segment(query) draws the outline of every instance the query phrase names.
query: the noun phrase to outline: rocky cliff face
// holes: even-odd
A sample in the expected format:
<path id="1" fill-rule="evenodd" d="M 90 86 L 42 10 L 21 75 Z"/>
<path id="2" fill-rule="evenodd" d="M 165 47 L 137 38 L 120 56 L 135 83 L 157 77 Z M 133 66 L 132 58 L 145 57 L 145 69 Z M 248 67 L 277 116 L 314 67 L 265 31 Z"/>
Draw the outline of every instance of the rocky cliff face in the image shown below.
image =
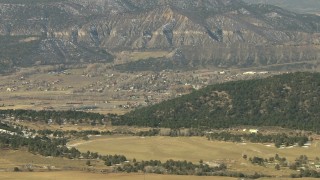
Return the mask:
<path id="1" fill-rule="evenodd" d="M 318 28 L 320 24 L 320 16 L 300 15 L 269 5 L 249 5 L 239 0 L 159 0 L 155 1 L 143 0 L 69 0 L 53 2 L 44 2 L 33 0 L 35 3 L 7 3 L 0 3 L 0 35 L 15 36 L 21 35 L 26 36 L 37 37 L 41 40 L 34 54 L 41 63 L 52 63 L 75 62 L 80 59 L 85 62 L 108 59 L 100 53 L 99 49 L 111 51 L 164 49 L 182 52 L 180 58 L 192 67 L 196 67 L 200 65 L 209 65 L 223 67 L 245 67 L 304 61 L 310 61 L 319 60 L 320 33 Z M 53 57 L 43 61 L 44 56 Z M 170 60 L 174 60 L 177 56 L 172 56 Z"/>

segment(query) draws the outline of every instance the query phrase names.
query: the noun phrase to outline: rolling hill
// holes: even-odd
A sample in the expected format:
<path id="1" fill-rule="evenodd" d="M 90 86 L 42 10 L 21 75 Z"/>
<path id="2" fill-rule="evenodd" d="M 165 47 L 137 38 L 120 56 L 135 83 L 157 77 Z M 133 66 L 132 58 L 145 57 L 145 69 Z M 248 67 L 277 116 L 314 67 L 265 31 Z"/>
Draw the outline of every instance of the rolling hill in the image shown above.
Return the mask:
<path id="1" fill-rule="evenodd" d="M 319 117 L 320 109 L 319 103 L 320 83 L 320 73 L 294 73 L 274 76 L 264 79 L 257 79 L 253 80 L 229 82 L 210 86 L 200 90 L 176 99 L 166 101 L 156 105 L 135 110 L 113 121 L 113 125 L 131 125 L 157 127 L 162 127 L 179 128 L 183 127 L 190 128 L 224 128 L 241 125 L 260 126 L 278 126 L 295 129 L 301 129 L 319 131 L 320 125 Z"/>

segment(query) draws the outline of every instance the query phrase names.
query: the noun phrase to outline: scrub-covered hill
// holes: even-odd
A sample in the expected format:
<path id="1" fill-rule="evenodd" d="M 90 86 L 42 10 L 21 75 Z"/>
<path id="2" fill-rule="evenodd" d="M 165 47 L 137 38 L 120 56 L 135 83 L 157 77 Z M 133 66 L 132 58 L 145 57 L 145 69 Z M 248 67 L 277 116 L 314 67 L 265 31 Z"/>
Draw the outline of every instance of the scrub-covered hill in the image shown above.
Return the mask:
<path id="1" fill-rule="evenodd" d="M 173 100 L 166 101 L 150 107 L 141 108 L 124 115 L 119 120 L 114 120 L 113 124 L 118 125 L 131 125 L 157 127 L 169 127 L 174 128 L 185 127 L 218 128 L 235 126 L 240 125 L 267 126 L 278 126 L 295 129 L 302 129 L 318 131 L 320 127 L 320 122 L 319 118 L 320 112 L 320 74 L 316 73 L 294 73 L 275 76 L 264 79 L 231 82 L 209 86 L 203 89 Z"/>

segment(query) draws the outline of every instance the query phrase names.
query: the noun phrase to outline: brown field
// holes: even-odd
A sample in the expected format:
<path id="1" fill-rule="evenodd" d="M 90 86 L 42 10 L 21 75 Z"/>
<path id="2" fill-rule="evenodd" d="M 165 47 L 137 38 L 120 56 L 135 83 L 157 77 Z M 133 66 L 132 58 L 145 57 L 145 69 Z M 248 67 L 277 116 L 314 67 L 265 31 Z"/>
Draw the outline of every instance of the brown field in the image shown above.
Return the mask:
<path id="1" fill-rule="evenodd" d="M 104 179 L 113 180 L 210 180 L 235 180 L 235 178 L 223 177 L 207 177 L 185 176 L 178 176 L 162 175 L 144 174 L 146 175 L 140 174 L 97 174 L 81 172 L 70 172 L 66 171 L 68 172 L 38 172 L 34 173 L 26 172 L 19 173 L 10 172 L 0 173 L 0 179 L 13 180 L 17 180 L 21 179 L 26 180 L 35 180 L 39 179 L 44 180 L 67 180 L 71 179 L 84 180 L 92 179 L 99 180 L 101 179 L 106 180 Z"/>
<path id="2" fill-rule="evenodd" d="M 119 105 L 123 105 L 131 101 L 120 100 L 116 100 L 110 101 L 109 98 L 104 97 L 99 94 L 90 95 L 82 94 L 73 94 L 69 91 L 37 91 L 35 90 L 26 92 L 25 91 L 9 92 L 1 92 L 1 96 L 0 105 L 4 104 L 6 106 L 0 108 L 1 109 L 20 109 L 41 110 L 45 109 L 49 107 L 56 110 L 69 110 L 73 108 L 78 108 L 82 106 L 91 106 L 95 105 L 98 108 L 87 112 L 92 112 L 106 114 L 110 113 L 119 114 L 123 114 L 129 111 L 128 109 L 118 108 L 114 108 Z M 71 102 L 80 103 L 75 105 L 71 104 L 67 104 Z M 104 103 L 109 100 L 109 104 Z"/>
<path id="3" fill-rule="evenodd" d="M 301 155 L 307 155 L 310 160 L 314 160 L 319 155 L 320 146 L 319 142 L 314 143 L 310 148 L 294 147 L 292 148 L 278 149 L 274 147 L 261 144 L 247 143 L 234 143 L 213 141 L 209 141 L 202 137 L 144 137 L 116 137 L 112 136 L 110 137 L 93 137 L 88 141 L 76 141 L 69 143 L 70 146 L 74 146 L 85 153 L 88 150 L 102 154 L 122 154 L 131 159 L 135 158 L 138 160 L 158 160 L 165 161 L 169 159 L 197 162 L 201 159 L 205 162 L 224 162 L 228 165 L 230 170 L 239 171 L 247 173 L 259 172 L 261 173 L 273 175 L 289 175 L 295 172 L 287 169 L 279 171 L 274 171 L 274 165 L 267 165 L 267 168 L 255 165 L 242 158 L 242 154 L 247 154 L 248 158 L 251 157 L 257 156 L 265 158 L 274 157 L 276 153 L 292 162 Z"/>
<path id="4" fill-rule="evenodd" d="M 143 52 L 139 51 L 131 52 L 127 51 L 123 51 L 116 54 L 117 58 L 116 63 L 121 63 L 133 61 L 144 60 L 150 58 L 156 58 L 163 57 L 169 54 L 171 52 L 165 51 L 147 51 Z"/>
<path id="5" fill-rule="evenodd" d="M 166 51 L 150 51 L 148 52 L 134 52 L 130 54 L 130 59 L 134 60 L 138 60 L 152 58 L 164 57 L 165 56 L 170 52 Z"/>
<path id="6" fill-rule="evenodd" d="M 82 180 L 94 179 L 97 180 L 103 179 L 114 180 L 236 180 L 239 178 L 223 177 L 214 177 L 192 176 L 183 176 L 165 175 L 143 174 L 96 174 L 83 172 L 66 171 L 62 172 L 0 172 L 0 179 L 13 180 L 39 180 L 37 179 L 46 180 L 69 180 L 73 179 Z M 289 180 L 289 178 L 261 178 L 261 180 Z M 313 180 L 313 178 L 298 178 L 304 180 Z"/>
<path id="7" fill-rule="evenodd" d="M 127 77 L 127 75 L 122 73 L 117 73 L 110 70 L 109 74 L 115 74 L 114 78 L 105 79 L 106 74 L 102 73 L 95 76 L 88 75 L 86 71 L 95 71 L 84 67 L 85 68 L 70 69 L 66 72 L 70 74 L 51 74 L 55 70 L 50 71 L 42 70 L 50 67 L 41 67 L 39 72 L 32 68 L 26 69 L 24 73 L 20 72 L 10 75 L 0 77 L 0 91 L 1 95 L 0 100 L 0 109 L 24 109 L 41 110 L 45 109 L 66 110 L 80 108 L 84 106 L 96 106 L 98 109 L 87 110 L 91 112 L 96 112 L 104 114 L 110 113 L 123 114 L 129 111 L 130 109 L 119 108 L 118 105 L 126 105 L 127 103 L 144 102 L 140 99 L 131 100 L 125 96 L 123 99 L 122 96 L 114 98 L 112 96 L 120 92 L 115 92 L 116 87 L 105 88 L 106 85 L 114 81 L 120 81 L 117 79 L 123 79 L 122 83 L 126 83 L 127 78 L 122 78 L 123 76 Z M 97 92 L 97 90 L 102 88 L 106 89 L 101 92 Z M 97 64 L 96 67 L 100 67 Z M 121 93 L 126 93 L 125 91 Z"/>
<path id="8" fill-rule="evenodd" d="M 46 157 L 38 155 L 35 155 L 30 153 L 25 150 L 0 150 L 0 172 L 3 171 L 13 171 L 14 166 L 15 167 L 19 167 L 22 171 L 28 171 L 25 169 L 25 165 L 30 164 L 32 164 L 35 171 L 45 171 L 49 170 L 44 166 L 48 166 L 53 167 L 52 169 L 62 170 L 67 169 L 82 169 L 87 167 L 86 164 L 86 160 L 74 160 L 63 158 L 58 158 Z M 102 168 L 106 168 L 106 167 L 102 161 L 94 160 L 92 161 L 91 161 L 94 168 L 98 169 Z M 2 179 L 1 177 L 0 175 L 0 179 Z"/>
<path id="9" fill-rule="evenodd" d="M 148 174 L 125 174 L 127 173 L 113 174 L 93 173 L 82 171 L 88 167 L 85 164 L 85 160 L 71 160 L 63 158 L 48 158 L 37 155 L 34 155 L 22 150 L 12 151 L 14 150 L 1 150 L 0 167 L 0 179 L 16 180 L 20 179 L 29 180 L 35 180 L 40 179 L 49 180 L 60 179 L 65 180 L 77 178 L 77 180 L 88 179 L 98 179 L 121 180 L 142 180 L 146 179 L 155 180 L 207 180 L 235 180 L 238 178 L 222 177 L 209 177 L 187 176 L 164 175 Z M 276 176 L 280 174 L 273 174 L 271 173 L 273 168 L 263 168 L 259 170 L 260 167 L 252 166 L 253 167 L 246 167 L 258 172 L 268 173 Z M 98 170 L 107 168 L 102 162 L 91 160 L 94 169 Z M 22 167 L 27 164 L 32 164 L 34 168 L 34 172 L 26 172 L 27 170 Z M 261 178 L 261 180 L 271 180 L 275 179 L 284 180 L 288 180 L 291 178 Z M 14 167 L 19 167 L 23 172 L 12 172 Z M 49 170 L 41 167 L 44 166 L 49 166 L 54 167 L 51 171 L 47 171 Z M 221 156 L 228 156 L 222 153 Z M 310 180 L 313 178 L 304 178 Z M 225 146 L 230 147 L 230 144 Z"/>
<path id="10" fill-rule="evenodd" d="M 130 158 L 135 158 L 143 160 L 148 160 L 152 159 L 163 160 L 173 159 L 182 160 L 187 160 L 197 162 L 201 159 L 206 160 L 229 159 L 240 159 L 242 154 L 246 154 L 249 156 L 256 156 L 269 157 L 274 156 L 277 152 L 281 157 L 283 156 L 290 160 L 293 160 L 300 155 L 307 155 L 309 159 L 313 159 L 319 155 L 320 143 L 316 142 L 309 148 L 295 147 L 291 148 L 279 149 L 273 146 L 269 147 L 267 145 L 251 143 L 236 143 L 216 141 L 209 141 L 203 137 L 162 137 L 164 136 L 150 137 L 116 136 L 111 136 L 107 137 L 93 137 L 88 141 L 70 142 L 69 145 L 74 145 L 78 148 L 83 151 L 91 150 L 96 151 L 102 154 L 109 154 L 120 153 L 126 155 Z"/>

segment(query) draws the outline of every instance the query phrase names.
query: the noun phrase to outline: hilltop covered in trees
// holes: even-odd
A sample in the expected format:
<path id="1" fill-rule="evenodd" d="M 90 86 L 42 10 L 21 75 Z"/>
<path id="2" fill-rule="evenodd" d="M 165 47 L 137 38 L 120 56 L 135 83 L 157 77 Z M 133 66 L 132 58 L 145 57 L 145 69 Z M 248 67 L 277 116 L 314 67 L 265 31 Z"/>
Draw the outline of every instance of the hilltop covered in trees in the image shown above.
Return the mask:
<path id="1" fill-rule="evenodd" d="M 113 125 L 132 125 L 156 127 L 161 127 L 178 128 L 182 127 L 193 128 L 226 128 L 232 126 L 242 125 L 265 126 L 278 126 L 295 129 L 300 129 L 318 131 L 320 127 L 319 115 L 320 115 L 320 73 L 305 73 L 293 73 L 275 76 L 264 79 L 258 79 L 252 80 L 231 82 L 209 86 L 203 89 L 181 97 L 176 99 L 166 101 L 156 105 L 135 110 L 117 119 L 113 119 Z"/>

